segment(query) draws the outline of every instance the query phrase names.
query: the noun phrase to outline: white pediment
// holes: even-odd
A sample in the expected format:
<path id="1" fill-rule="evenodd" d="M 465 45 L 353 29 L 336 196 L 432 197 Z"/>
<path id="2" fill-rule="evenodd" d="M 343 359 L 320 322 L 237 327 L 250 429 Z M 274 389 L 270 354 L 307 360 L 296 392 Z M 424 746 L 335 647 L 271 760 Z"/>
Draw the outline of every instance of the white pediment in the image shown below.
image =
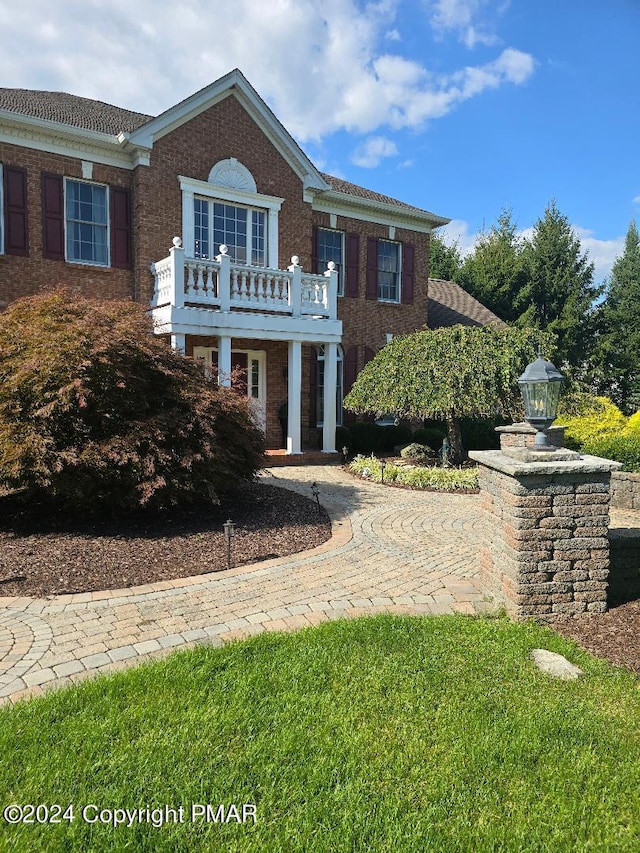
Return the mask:
<path id="1" fill-rule="evenodd" d="M 208 177 L 208 182 L 219 187 L 253 193 L 257 193 L 257 186 L 252 174 L 247 167 L 234 158 L 229 158 L 217 162 L 212 168 Z"/>

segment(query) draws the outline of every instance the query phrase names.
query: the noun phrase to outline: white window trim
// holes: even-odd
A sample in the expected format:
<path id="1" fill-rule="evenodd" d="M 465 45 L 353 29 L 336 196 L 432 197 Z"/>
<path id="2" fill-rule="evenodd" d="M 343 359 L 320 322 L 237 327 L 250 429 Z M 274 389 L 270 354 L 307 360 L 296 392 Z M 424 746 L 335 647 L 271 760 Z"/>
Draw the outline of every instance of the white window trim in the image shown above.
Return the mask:
<path id="1" fill-rule="evenodd" d="M 267 214 L 266 266 L 271 268 L 278 269 L 278 215 L 284 202 L 283 198 L 221 187 L 210 183 L 182 176 L 178 176 L 182 197 L 182 217 L 183 243 L 187 257 L 192 258 L 195 238 L 194 213 L 194 199 L 196 195 L 215 201 L 225 202 L 246 207 L 265 210 Z M 216 250 L 213 254 L 217 254 L 217 247 L 212 247 Z"/>
<path id="2" fill-rule="evenodd" d="M 247 260 L 244 263 L 248 266 L 261 266 L 258 264 L 253 264 L 252 258 L 255 251 L 253 236 L 253 212 L 258 213 L 263 215 L 264 230 L 265 234 L 264 245 L 265 266 L 268 259 L 268 224 L 266 215 L 267 211 L 263 209 L 258 209 L 254 207 L 232 205 L 234 210 L 241 210 L 245 212 L 246 234 L 246 242 L 245 247 Z M 214 212 L 213 205 L 218 204 L 227 205 L 227 202 L 223 202 L 218 199 L 203 198 L 199 195 L 194 197 L 194 200 L 199 200 L 207 205 L 208 212 L 210 253 L 209 258 L 217 256 L 219 252 L 219 246 L 213 243 L 214 219 Z M 198 255 L 199 260 L 201 258 L 206 259 L 202 255 Z M 194 221 L 194 239 L 195 237 L 195 219 Z M 193 243 L 195 251 L 195 238 Z"/>
<path id="3" fill-rule="evenodd" d="M 111 267 L 111 239 L 110 228 L 111 224 L 110 207 L 110 188 L 108 184 L 65 176 L 63 184 L 63 201 L 64 241 L 65 261 L 71 264 L 103 268 L 107 268 Z M 107 262 L 103 264 L 95 261 L 88 261 L 69 258 L 68 253 L 68 245 L 67 234 L 68 230 L 67 207 L 67 186 L 69 181 L 104 187 L 106 191 L 106 238 Z"/>
<path id="4" fill-rule="evenodd" d="M 398 247 L 398 278 L 397 299 L 389 299 L 378 297 L 378 302 L 384 304 L 390 304 L 394 305 L 401 304 L 402 284 L 402 243 L 398 241 L 384 239 L 380 238 L 378 242 L 391 243 Z M 380 287 L 379 280 L 378 278 L 377 287 L 379 293 Z M 378 266 L 378 275 L 381 271 Z"/>
<path id="5" fill-rule="evenodd" d="M 4 201 L 4 188 L 3 167 L 3 163 L 0 161 L 0 255 L 4 255 L 5 233 Z"/>
<path id="6" fill-rule="evenodd" d="M 322 226 L 318 226 L 318 231 L 326 231 L 340 234 L 341 238 L 342 261 L 339 282 L 338 297 L 344 297 L 345 288 L 346 266 L 345 260 L 346 258 L 345 254 L 346 250 L 345 233 L 343 230 L 335 228 L 327 228 Z M 319 274 L 323 274 L 326 270 L 319 270 Z M 320 263 L 320 259 L 318 259 L 318 263 Z"/>

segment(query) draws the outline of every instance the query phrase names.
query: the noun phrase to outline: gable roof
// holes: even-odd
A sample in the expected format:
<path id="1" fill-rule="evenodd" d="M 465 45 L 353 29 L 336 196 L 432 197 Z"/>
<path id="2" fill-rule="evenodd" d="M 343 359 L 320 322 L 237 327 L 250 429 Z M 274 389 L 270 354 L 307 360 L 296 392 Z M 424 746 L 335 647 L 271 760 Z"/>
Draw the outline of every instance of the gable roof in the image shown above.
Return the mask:
<path id="1" fill-rule="evenodd" d="M 428 328 L 432 329 L 460 324 L 467 326 L 475 326 L 494 325 L 502 327 L 507 325 L 501 319 L 478 301 L 457 284 L 451 281 L 428 278 Z"/>

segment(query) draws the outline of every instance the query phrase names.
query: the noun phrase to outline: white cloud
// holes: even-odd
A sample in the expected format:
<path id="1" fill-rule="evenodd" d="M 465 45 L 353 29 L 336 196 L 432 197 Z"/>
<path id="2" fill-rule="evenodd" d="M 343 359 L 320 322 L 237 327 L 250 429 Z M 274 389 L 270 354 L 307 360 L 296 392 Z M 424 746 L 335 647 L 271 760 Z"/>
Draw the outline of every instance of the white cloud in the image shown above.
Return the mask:
<path id="1" fill-rule="evenodd" d="M 495 0 L 437 0 L 429 5 L 431 11 L 430 20 L 435 32 L 443 37 L 448 31 L 453 31 L 461 42 L 469 48 L 474 48 L 477 44 L 492 45 L 498 43 L 499 39 L 492 31 L 486 12 L 501 13 L 506 9 L 509 3 L 501 3 L 496 8 Z"/>
<path id="2" fill-rule="evenodd" d="M 472 253 L 474 249 L 479 236 L 479 231 L 470 235 L 469 230 L 470 226 L 466 221 L 458 219 L 452 219 L 450 223 L 438 229 L 435 233 L 449 245 L 457 244 L 458 249 L 463 257 Z"/>
<path id="3" fill-rule="evenodd" d="M 25 0 L 8 10 L 0 8 L 0 78 L 4 86 L 63 90 L 154 115 L 238 66 L 299 141 L 318 140 L 338 130 L 368 134 L 387 128 L 418 128 L 489 88 L 524 82 L 533 71 L 533 57 L 512 49 L 504 50 L 492 63 L 464 68 L 449 76 L 435 76 L 426 65 L 390 52 L 398 31 L 393 29 L 402 0 L 380 0 L 363 5 L 361 0 L 276 0 L 268 4 L 260 0 L 235 0 L 232 14 L 224 14 L 205 0 L 185 0 L 178 6 L 165 0 L 102 0 Z M 474 9 L 482 0 L 459 2 L 438 2 L 442 26 L 454 26 L 468 4 Z"/>
<path id="4" fill-rule="evenodd" d="M 588 252 L 589 261 L 594 263 L 595 267 L 594 274 L 594 282 L 599 283 L 610 276 L 612 267 L 616 259 L 624 253 L 625 235 L 607 240 L 602 240 L 595 237 L 593 231 L 579 226 L 572 226 L 575 233 L 579 238 L 583 252 Z"/>
<path id="5" fill-rule="evenodd" d="M 398 152 L 396 144 L 387 138 L 379 136 L 371 137 L 355 149 L 350 158 L 355 165 L 365 168 L 376 168 L 384 158 L 389 157 L 396 156 Z"/>
<path id="6" fill-rule="evenodd" d="M 640 204 L 640 195 L 636 195 L 632 200 L 634 204 Z"/>

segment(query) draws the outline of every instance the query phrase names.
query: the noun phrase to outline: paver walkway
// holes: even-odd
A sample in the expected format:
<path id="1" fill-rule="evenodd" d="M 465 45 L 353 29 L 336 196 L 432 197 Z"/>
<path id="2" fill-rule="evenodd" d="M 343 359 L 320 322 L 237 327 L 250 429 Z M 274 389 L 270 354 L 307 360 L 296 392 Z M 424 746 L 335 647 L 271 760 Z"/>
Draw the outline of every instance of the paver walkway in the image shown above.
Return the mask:
<path id="1" fill-rule="evenodd" d="M 266 482 L 311 495 L 311 482 L 318 482 L 321 502 L 332 515 L 333 536 L 327 543 L 313 550 L 233 570 L 128 589 L 51 597 L 47 599 L 0 598 L 0 702 L 14 701 L 98 672 L 108 671 L 197 642 L 217 644 L 264 630 L 290 630 L 334 618 L 386 611 L 421 614 L 474 613 L 494 608 L 500 603 L 479 586 L 477 556 L 480 529 L 479 496 L 412 492 L 355 480 L 335 466 L 276 468 L 263 474 Z"/>

